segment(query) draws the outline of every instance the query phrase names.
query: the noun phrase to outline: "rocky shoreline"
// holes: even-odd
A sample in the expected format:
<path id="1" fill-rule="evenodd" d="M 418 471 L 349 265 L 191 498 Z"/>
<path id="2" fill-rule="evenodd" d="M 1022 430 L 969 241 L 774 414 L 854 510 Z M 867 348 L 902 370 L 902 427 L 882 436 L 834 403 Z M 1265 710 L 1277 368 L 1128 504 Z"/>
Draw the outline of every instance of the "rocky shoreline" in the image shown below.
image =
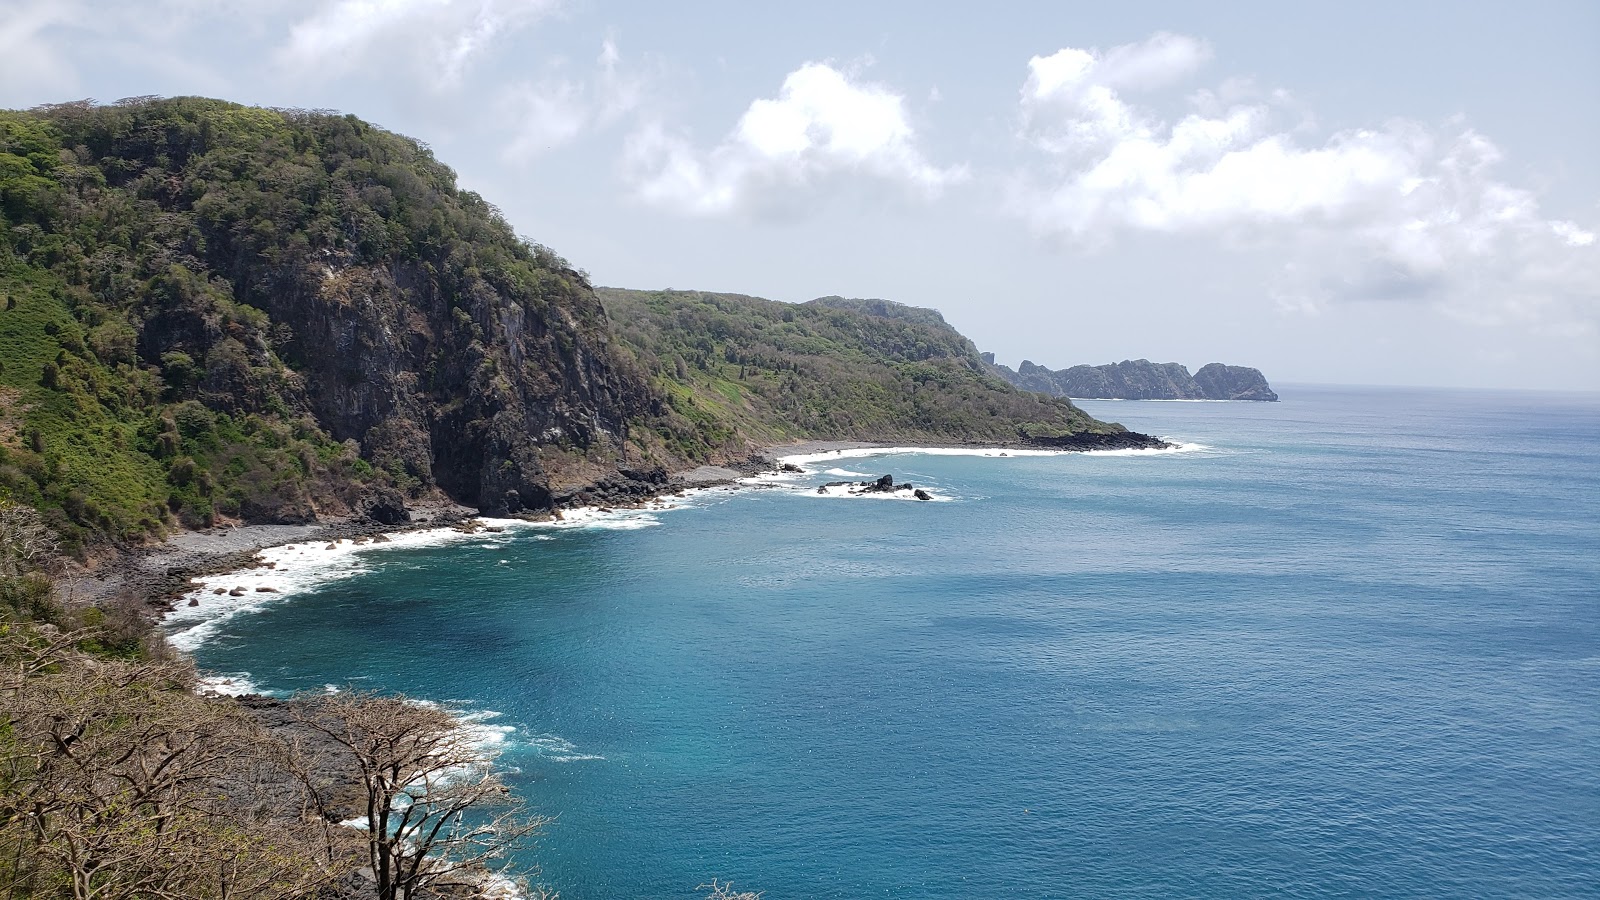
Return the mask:
<path id="1" fill-rule="evenodd" d="M 153 634 L 159 634 L 159 622 L 183 596 L 195 590 L 197 578 L 273 565 L 262 560 L 260 552 L 272 547 L 303 543 L 386 543 L 404 533 L 448 528 L 470 533 L 492 526 L 479 521 L 480 510 L 437 500 L 403 508 L 401 516 L 363 516 L 338 519 L 314 525 L 245 525 L 179 533 L 154 547 L 125 551 L 95 567 L 63 574 L 62 590 L 72 602 L 118 603 L 136 612 Z M 524 516 L 531 521 L 561 519 L 565 510 L 589 508 L 603 511 L 650 508 L 655 502 L 693 490 L 740 485 L 741 480 L 762 474 L 804 471 L 783 458 L 907 446 L 901 443 L 857 441 L 805 441 L 770 447 L 727 466 L 706 465 L 680 472 L 624 470 L 559 498 L 556 508 L 544 516 Z M 306 775 L 328 785 L 355 784 L 357 777 L 326 738 L 301 723 L 302 699 L 265 696 L 247 688 L 239 695 L 215 696 L 215 702 L 232 704 L 286 744 L 311 750 L 318 767 Z M 1157 449 L 1171 445 L 1144 435 L 1123 433 L 1040 440 L 1015 444 L 1005 449 L 1056 450 Z M 254 799 L 288 816 L 297 814 L 303 805 L 297 778 L 286 772 L 258 772 L 260 796 Z M 849 486 L 852 492 L 904 492 L 921 500 L 934 499 L 920 490 L 886 477 Z M 342 887 L 353 896 L 364 890 L 362 878 L 352 875 Z M 999 450 L 997 444 L 946 443 L 947 447 Z M 354 807 L 330 811 L 341 819 L 355 816 Z M 216 694 L 202 685 L 196 690 Z"/>
<path id="2" fill-rule="evenodd" d="M 177 600 L 194 589 L 195 578 L 255 567 L 260 550 L 292 543 L 384 539 L 390 535 L 443 528 L 462 528 L 482 515 L 482 511 L 448 501 L 426 501 L 380 515 L 349 516 L 306 525 L 239 525 L 178 533 L 157 546 L 126 550 L 63 573 L 60 584 L 69 603 L 120 603 L 153 624 L 171 609 Z M 779 458 L 865 449 L 914 446 L 916 442 L 811 440 L 770 446 L 727 465 L 705 465 L 678 472 L 622 469 L 587 486 L 558 495 L 550 513 L 522 516 L 530 521 L 549 521 L 574 508 L 633 509 L 691 490 L 738 485 L 742 479 L 782 470 Z M 1167 442 L 1132 431 L 1108 434 L 1083 434 L 1005 443 L 942 442 L 940 446 L 996 449 L 1078 451 L 1168 448 Z"/>

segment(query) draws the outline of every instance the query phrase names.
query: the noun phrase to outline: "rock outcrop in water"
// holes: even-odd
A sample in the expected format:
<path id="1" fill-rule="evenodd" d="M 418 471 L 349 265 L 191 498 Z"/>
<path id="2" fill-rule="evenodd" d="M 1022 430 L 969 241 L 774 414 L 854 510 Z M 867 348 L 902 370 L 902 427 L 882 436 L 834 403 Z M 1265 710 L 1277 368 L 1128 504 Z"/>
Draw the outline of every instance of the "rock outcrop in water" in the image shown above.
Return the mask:
<path id="1" fill-rule="evenodd" d="M 889 495 L 906 494 L 918 501 L 929 501 L 934 498 L 926 490 L 917 488 L 912 483 L 906 482 L 896 484 L 891 474 L 886 474 L 875 479 L 856 482 L 846 481 L 838 481 L 826 483 L 817 489 L 817 493 L 827 495 L 835 489 L 842 488 L 845 493 L 852 496 L 874 494 L 884 494 Z"/>
<path id="2" fill-rule="evenodd" d="M 1081 365 L 1055 371 L 1025 359 L 1016 371 L 994 362 L 993 353 L 983 355 L 991 370 L 1016 387 L 1052 396 L 1085 399 L 1182 400 L 1238 400 L 1275 401 L 1279 399 L 1258 369 L 1211 362 L 1192 375 L 1185 366 L 1177 363 L 1154 363 L 1144 359 L 1095 366 Z"/>
<path id="3" fill-rule="evenodd" d="M 1240 366 L 1230 366 L 1219 363 L 1209 363 L 1194 374 L 1194 380 L 1208 399 L 1276 401 L 1280 398 L 1270 387 L 1261 372 L 1255 368 Z"/>

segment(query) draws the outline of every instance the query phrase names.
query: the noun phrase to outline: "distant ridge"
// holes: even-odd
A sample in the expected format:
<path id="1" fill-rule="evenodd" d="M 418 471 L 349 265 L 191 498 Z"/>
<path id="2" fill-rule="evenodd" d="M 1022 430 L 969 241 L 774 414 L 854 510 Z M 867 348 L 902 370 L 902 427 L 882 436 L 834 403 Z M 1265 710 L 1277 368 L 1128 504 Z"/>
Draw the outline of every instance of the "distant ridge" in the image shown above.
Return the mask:
<path id="1" fill-rule="evenodd" d="M 998 376 L 1017 387 L 1057 397 L 1088 399 L 1161 399 L 1278 401 L 1278 397 L 1259 370 L 1251 367 L 1209 363 L 1192 375 L 1186 367 L 1177 363 L 1155 363 L 1142 359 L 1095 366 L 1080 365 L 1056 371 L 1024 359 L 1017 370 L 995 363 L 993 353 L 984 353 L 983 359 Z"/>
<path id="2" fill-rule="evenodd" d="M 1067 401 L 1018 390 L 992 375 L 971 344 L 936 313 L 882 300 L 829 297 L 804 305 L 694 292 L 604 292 L 552 249 L 523 240 L 487 200 L 458 186 L 455 174 L 421 144 L 348 115 L 251 107 L 203 97 L 61 104 L 24 112 L 0 110 L 0 502 L 33 507 L 71 552 L 138 545 L 173 531 L 236 524 L 307 524 L 338 516 L 397 526 L 416 505 L 448 500 L 494 515 L 535 514 L 596 499 L 649 496 L 666 483 L 668 473 L 704 463 L 743 462 L 766 446 L 804 439 L 999 443 L 1044 441 L 1077 449 L 1160 447 L 1160 441 L 1093 418 Z"/>
<path id="3" fill-rule="evenodd" d="M 1067 400 L 1017 390 L 994 375 L 970 340 L 951 327 L 937 311 L 884 300 L 828 296 L 797 305 L 739 294 L 673 290 L 648 291 L 603 287 L 596 289 L 610 319 L 614 339 L 665 397 L 658 432 L 669 451 L 688 459 L 745 454 L 758 447 L 803 439 L 1005 444 L 1019 442 L 1077 449 L 1160 447 L 1162 442 L 1092 418 Z"/>

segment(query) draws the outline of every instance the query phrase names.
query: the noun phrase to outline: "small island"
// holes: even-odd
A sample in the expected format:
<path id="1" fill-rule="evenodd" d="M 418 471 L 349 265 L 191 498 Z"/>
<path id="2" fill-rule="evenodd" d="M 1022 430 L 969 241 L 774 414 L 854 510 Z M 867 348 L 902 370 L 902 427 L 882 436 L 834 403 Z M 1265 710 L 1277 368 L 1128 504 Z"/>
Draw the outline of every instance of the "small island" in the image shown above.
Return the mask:
<path id="1" fill-rule="evenodd" d="M 1024 359 L 1017 370 L 995 363 L 993 353 L 983 353 L 983 359 L 995 374 L 1016 387 L 1056 397 L 1085 399 L 1180 400 L 1241 400 L 1274 402 L 1279 399 L 1259 370 L 1251 367 L 1209 363 L 1191 375 L 1186 367 L 1175 362 L 1156 363 L 1143 359 L 1094 366 L 1080 365 L 1056 371 Z"/>

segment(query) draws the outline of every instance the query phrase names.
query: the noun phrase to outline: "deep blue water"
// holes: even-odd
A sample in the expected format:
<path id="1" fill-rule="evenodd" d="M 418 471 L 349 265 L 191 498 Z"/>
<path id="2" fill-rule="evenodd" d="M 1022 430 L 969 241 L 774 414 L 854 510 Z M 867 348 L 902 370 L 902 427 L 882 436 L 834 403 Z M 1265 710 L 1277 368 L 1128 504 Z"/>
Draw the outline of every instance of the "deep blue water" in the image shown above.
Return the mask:
<path id="1" fill-rule="evenodd" d="M 749 490 L 706 497 L 644 529 L 533 531 L 445 547 L 368 554 L 370 571 L 231 620 L 196 653 L 203 666 L 250 673 L 267 689 L 373 686 L 502 714 L 515 789 L 559 819 L 528 858 L 563 898 L 688 898 L 713 877 L 790 898 L 1336 895 L 1572 897 L 1600 893 L 1600 395 L 1286 387 L 1281 404 L 1084 402 L 1090 413 L 1213 449 L 1169 456 L 1006 458 L 891 456 L 819 465 L 802 483 L 824 482 L 827 465 L 926 483 L 953 503 L 829 499 L 794 490 Z"/>

